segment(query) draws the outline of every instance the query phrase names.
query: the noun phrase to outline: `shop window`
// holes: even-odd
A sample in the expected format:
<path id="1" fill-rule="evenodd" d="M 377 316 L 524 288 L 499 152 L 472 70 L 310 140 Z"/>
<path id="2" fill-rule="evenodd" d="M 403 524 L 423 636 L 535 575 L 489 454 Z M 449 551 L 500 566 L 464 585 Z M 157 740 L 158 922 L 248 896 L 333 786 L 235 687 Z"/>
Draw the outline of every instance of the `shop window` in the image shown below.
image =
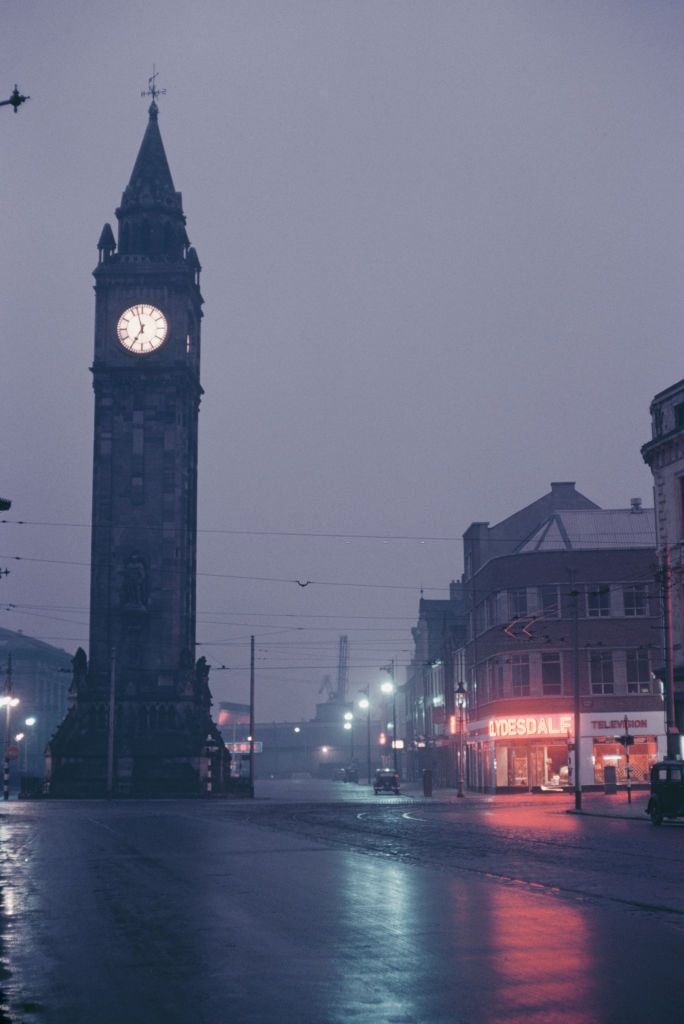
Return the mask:
<path id="1" fill-rule="evenodd" d="M 625 616 L 645 616 L 648 612 L 648 590 L 646 584 L 632 584 L 624 587 L 623 593 L 624 597 L 624 612 Z"/>
<path id="2" fill-rule="evenodd" d="M 589 617 L 606 617 L 610 615 L 610 589 L 606 584 L 587 591 L 587 613 Z"/>
<path id="3" fill-rule="evenodd" d="M 530 676 L 529 655 L 514 655 L 511 659 L 511 669 L 512 691 L 514 696 L 529 696 L 530 690 Z"/>
<path id="4" fill-rule="evenodd" d="M 648 649 L 629 650 L 626 654 L 626 665 L 627 693 L 632 694 L 647 694 L 651 692 L 651 678 Z"/>
<path id="5" fill-rule="evenodd" d="M 558 591 L 558 587 L 554 585 L 546 585 L 539 588 L 539 606 L 544 618 L 557 618 L 560 614 L 560 607 Z"/>
<path id="6" fill-rule="evenodd" d="M 562 691 L 561 659 L 559 653 L 542 653 L 542 690 L 544 695 L 560 695 Z"/>
<path id="7" fill-rule="evenodd" d="M 614 686 L 613 660 L 611 651 L 592 651 L 590 655 L 590 674 L 592 694 L 611 694 L 615 693 Z"/>

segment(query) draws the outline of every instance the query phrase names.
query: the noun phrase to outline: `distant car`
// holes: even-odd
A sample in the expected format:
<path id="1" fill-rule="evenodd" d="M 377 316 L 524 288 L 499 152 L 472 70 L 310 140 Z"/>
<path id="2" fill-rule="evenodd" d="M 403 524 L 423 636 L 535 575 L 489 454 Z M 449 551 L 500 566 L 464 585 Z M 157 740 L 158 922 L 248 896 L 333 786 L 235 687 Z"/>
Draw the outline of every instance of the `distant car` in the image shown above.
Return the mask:
<path id="1" fill-rule="evenodd" d="M 357 767 L 353 765 L 351 765 L 344 769 L 345 775 L 345 781 L 348 782 L 359 783 L 359 775 Z"/>
<path id="2" fill-rule="evenodd" d="M 673 820 L 684 815 L 684 761 L 666 760 L 656 763 L 651 769 L 650 777 L 651 793 L 646 811 L 650 818 L 653 825 L 660 826 L 664 819 Z"/>
<path id="3" fill-rule="evenodd" d="M 389 768 L 381 768 L 376 770 L 373 785 L 375 796 L 380 792 L 392 792 L 399 795 L 400 789 L 400 782 L 399 773 Z"/>

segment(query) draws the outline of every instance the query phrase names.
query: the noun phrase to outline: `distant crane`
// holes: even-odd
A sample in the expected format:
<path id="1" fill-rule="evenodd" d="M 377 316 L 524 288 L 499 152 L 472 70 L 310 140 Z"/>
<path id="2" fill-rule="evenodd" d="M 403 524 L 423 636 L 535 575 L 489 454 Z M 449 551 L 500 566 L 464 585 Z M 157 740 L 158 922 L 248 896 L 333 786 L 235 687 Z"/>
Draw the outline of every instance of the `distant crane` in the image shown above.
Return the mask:
<path id="1" fill-rule="evenodd" d="M 341 703 L 345 703 L 349 674 L 349 643 L 347 635 L 342 635 L 339 639 L 338 667 L 337 688 L 337 700 Z"/>

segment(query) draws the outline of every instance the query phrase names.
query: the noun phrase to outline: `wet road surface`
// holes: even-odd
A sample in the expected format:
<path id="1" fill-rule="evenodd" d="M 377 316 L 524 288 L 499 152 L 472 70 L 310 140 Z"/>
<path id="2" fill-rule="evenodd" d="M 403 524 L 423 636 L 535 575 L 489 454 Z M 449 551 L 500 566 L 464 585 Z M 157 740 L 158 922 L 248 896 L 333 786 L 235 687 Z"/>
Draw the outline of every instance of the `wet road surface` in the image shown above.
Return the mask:
<path id="1" fill-rule="evenodd" d="M 684 940 L 684 886 L 680 883 L 684 825 L 654 829 L 645 821 L 569 816 L 559 800 L 429 802 L 369 795 L 363 786 L 260 784 L 257 801 L 49 802 L 5 804 L 0 817 L 2 910 L 0 1022 L 60 1024 L 223 1024 L 448 1024 L 621 1024 L 683 1021 L 679 990 Z"/>

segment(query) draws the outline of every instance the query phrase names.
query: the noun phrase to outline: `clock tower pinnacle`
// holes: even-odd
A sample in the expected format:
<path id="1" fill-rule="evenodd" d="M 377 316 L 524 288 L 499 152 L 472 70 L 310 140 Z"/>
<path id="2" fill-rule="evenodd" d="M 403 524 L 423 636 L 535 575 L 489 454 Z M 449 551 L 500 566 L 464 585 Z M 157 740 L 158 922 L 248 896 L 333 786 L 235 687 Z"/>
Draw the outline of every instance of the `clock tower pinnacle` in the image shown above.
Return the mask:
<path id="1" fill-rule="evenodd" d="M 181 195 L 175 189 L 159 128 L 155 88 L 143 139 L 118 210 L 118 241 L 107 223 L 98 238 L 98 264 L 94 272 L 96 303 L 94 359 L 91 367 L 95 397 L 89 663 L 83 650 L 75 656 L 71 709 L 51 742 L 51 794 L 62 795 L 198 793 L 204 791 L 207 776 L 219 790 L 229 757 L 210 715 L 209 669 L 204 659 L 195 660 L 198 412 L 202 393 L 200 382 L 201 268 L 196 252 L 189 244 Z"/>

